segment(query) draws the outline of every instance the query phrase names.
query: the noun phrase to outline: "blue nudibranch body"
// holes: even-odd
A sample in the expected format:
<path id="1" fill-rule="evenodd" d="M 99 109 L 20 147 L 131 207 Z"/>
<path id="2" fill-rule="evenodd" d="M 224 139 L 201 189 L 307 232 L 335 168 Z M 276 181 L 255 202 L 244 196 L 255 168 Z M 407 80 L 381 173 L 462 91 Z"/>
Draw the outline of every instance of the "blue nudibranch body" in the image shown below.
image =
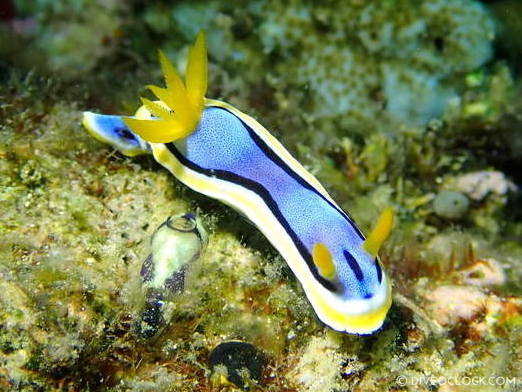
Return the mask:
<path id="1" fill-rule="evenodd" d="M 379 248 L 391 230 L 393 214 L 390 208 L 384 211 L 367 240 L 350 218 L 334 201 L 320 183 L 257 121 L 224 102 L 203 98 L 206 91 L 206 50 L 204 36 L 200 33 L 189 55 L 185 85 L 166 58 L 160 53 L 160 59 L 168 88 L 150 87 L 160 100 L 155 102 L 142 99 L 144 104 L 133 117 L 101 115 L 85 112 L 83 122 L 88 131 L 99 140 L 111 144 L 123 153 L 132 156 L 141 153 L 150 153 L 179 180 L 194 190 L 221 201 L 239 211 L 255 224 L 285 259 L 300 282 L 317 315 L 322 321 L 335 330 L 361 334 L 371 333 L 381 327 L 391 303 L 391 284 L 377 256 Z"/>

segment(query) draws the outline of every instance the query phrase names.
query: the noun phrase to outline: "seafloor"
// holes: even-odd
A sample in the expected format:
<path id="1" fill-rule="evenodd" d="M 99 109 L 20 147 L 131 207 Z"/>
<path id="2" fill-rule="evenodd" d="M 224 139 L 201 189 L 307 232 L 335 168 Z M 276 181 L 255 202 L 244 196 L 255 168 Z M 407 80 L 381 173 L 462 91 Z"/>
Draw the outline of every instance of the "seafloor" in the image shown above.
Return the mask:
<path id="1" fill-rule="evenodd" d="M 239 387 L 253 391 L 516 391 L 522 389 L 522 190 L 522 86 L 521 82 L 522 4 L 515 0 L 478 2 L 470 0 L 322 1 L 164 1 L 82 0 L 66 1 L 24 0 L 0 2 L 0 303 L 0 391 L 232 391 Z M 199 29 L 205 29 L 209 44 L 209 97 L 223 99 L 259 120 L 317 177 L 367 234 L 382 209 L 392 205 L 398 217 L 392 234 L 380 255 L 394 283 L 394 303 L 382 329 L 369 337 L 336 333 L 318 321 L 296 278 L 265 238 L 238 213 L 181 185 L 151 157 L 127 158 L 91 138 L 80 125 L 83 110 L 127 115 L 136 109 L 148 83 L 162 84 L 156 53 L 160 48 L 183 69 L 188 48 Z M 137 338 L 134 326 L 145 301 L 138 271 L 150 251 L 150 235 L 167 216 L 196 210 L 210 234 L 208 249 L 187 275 L 184 292 L 172 298 L 169 323 L 152 339 Z M 261 375 L 248 371 L 250 363 L 219 365 L 210 360 L 216 346 L 229 340 L 250 343 L 259 354 L 248 357 L 262 366 Z"/>

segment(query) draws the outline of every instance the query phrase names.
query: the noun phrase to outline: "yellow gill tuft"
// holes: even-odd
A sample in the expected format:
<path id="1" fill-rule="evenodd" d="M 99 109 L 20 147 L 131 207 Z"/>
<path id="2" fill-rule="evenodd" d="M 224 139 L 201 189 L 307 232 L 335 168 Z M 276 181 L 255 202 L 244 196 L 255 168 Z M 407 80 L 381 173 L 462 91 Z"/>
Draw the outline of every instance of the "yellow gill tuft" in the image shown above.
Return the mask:
<path id="1" fill-rule="evenodd" d="M 159 60 L 165 80 L 166 88 L 151 85 L 147 86 L 166 107 L 146 99 L 142 98 L 143 105 L 158 119 L 147 120 L 143 119 L 124 118 L 125 124 L 146 141 L 156 143 L 168 143 L 186 137 L 195 130 L 200 120 L 204 107 L 204 98 L 207 87 L 207 48 L 204 32 L 199 32 L 194 46 L 190 48 L 186 74 L 186 80 L 184 84 L 174 67 L 163 52 L 159 51 Z"/>
<path id="2" fill-rule="evenodd" d="M 169 120 L 173 121 L 176 120 L 176 115 L 175 117 L 174 112 L 164 105 L 163 106 L 162 101 L 154 102 L 142 97 L 140 99 L 145 107 L 153 116 L 158 117 L 163 120 L 169 121 Z"/>

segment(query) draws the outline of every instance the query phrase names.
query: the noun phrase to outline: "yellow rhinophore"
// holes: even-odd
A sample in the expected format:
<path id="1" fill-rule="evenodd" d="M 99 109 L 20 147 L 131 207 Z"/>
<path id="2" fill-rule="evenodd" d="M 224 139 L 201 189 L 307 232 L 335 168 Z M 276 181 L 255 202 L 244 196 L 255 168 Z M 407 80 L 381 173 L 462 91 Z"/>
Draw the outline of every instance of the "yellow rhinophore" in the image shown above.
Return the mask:
<path id="1" fill-rule="evenodd" d="M 376 224 L 374 228 L 362 245 L 365 250 L 372 256 L 377 256 L 379 250 L 383 243 L 388 237 L 391 231 L 393 225 L 394 217 L 394 213 L 392 207 L 386 207 L 383 211 L 379 217 Z"/>
<path id="2" fill-rule="evenodd" d="M 336 268 L 332 258 L 332 256 L 326 245 L 322 243 L 316 243 L 313 248 L 312 255 L 313 260 L 319 272 L 324 278 L 329 279 L 333 279 L 336 275 Z"/>
<path id="3" fill-rule="evenodd" d="M 147 86 L 157 97 L 162 102 L 158 103 L 141 97 L 143 104 L 158 119 L 148 120 L 132 118 L 123 118 L 124 123 L 145 140 L 154 143 L 168 143 L 187 136 L 195 130 L 200 120 L 204 107 L 204 98 L 207 88 L 207 52 L 206 41 L 204 33 L 200 32 L 197 37 L 194 46 L 190 48 L 184 83 L 167 57 L 160 50 L 159 58 L 166 84 L 166 89 L 153 85 Z"/>

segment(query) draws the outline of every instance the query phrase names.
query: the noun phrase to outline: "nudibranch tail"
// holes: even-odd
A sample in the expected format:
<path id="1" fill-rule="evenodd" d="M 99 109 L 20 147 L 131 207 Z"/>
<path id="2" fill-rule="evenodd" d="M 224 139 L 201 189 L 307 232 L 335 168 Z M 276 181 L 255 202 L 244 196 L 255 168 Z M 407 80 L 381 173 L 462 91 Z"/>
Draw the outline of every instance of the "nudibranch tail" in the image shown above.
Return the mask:
<path id="1" fill-rule="evenodd" d="M 157 103 L 141 97 L 143 104 L 156 118 L 150 119 L 124 118 L 125 124 L 133 131 L 146 141 L 154 143 L 168 143 L 186 137 L 195 130 L 200 120 L 204 107 L 205 96 L 207 87 L 207 47 L 204 33 L 200 32 L 193 47 L 189 51 L 189 56 L 187 65 L 185 83 L 181 79 L 172 63 L 168 59 L 163 52 L 159 51 L 159 59 L 166 83 L 166 88 L 150 85 L 149 88 L 161 102 Z"/>
<path id="2" fill-rule="evenodd" d="M 392 207 L 386 207 L 382 212 L 377 221 L 374 228 L 368 237 L 364 242 L 362 246 L 369 254 L 375 257 L 377 256 L 379 250 L 383 243 L 388 237 L 391 231 L 393 225 L 394 217 L 394 213 Z"/>

